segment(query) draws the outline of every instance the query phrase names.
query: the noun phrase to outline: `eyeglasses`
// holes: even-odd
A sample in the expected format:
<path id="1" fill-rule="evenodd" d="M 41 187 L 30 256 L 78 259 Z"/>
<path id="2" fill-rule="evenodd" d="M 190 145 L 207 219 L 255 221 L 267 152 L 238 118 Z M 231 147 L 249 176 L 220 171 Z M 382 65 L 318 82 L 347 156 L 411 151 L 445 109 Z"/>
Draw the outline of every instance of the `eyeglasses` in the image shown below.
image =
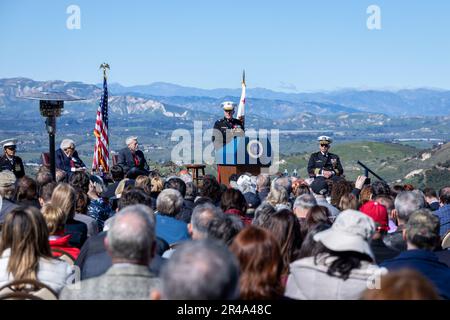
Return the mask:
<path id="1" fill-rule="evenodd" d="M 233 110 L 225 110 L 226 113 L 232 113 L 235 111 Z"/>
<path id="2" fill-rule="evenodd" d="M 74 148 L 70 147 L 66 148 L 62 149 L 65 151 L 71 150 L 74 150 Z"/>
<path id="3" fill-rule="evenodd" d="M 329 145 L 327 144 L 320 144 L 321 147 L 327 147 L 328 149 Z"/>
<path id="4" fill-rule="evenodd" d="M 16 147 L 14 146 L 9 146 L 7 147 L 6 148 L 6 149 L 14 151 L 16 150 Z"/>

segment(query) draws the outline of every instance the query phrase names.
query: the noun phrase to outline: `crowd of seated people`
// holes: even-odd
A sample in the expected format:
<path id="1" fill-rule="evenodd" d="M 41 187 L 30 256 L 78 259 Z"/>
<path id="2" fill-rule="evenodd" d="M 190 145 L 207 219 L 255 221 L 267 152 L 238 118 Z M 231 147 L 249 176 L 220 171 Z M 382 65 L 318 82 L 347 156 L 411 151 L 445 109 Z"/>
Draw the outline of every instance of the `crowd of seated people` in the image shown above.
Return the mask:
<path id="1" fill-rule="evenodd" d="M 130 175 L 119 165 L 113 165 L 109 181 L 83 170 L 73 170 L 54 181 L 46 167 L 41 167 L 35 177 L 25 176 L 19 179 L 10 171 L 0 171 L 0 287 L 14 280 L 35 280 L 50 286 L 61 299 L 106 299 L 328 299 L 377 300 L 400 299 L 450 299 L 450 186 L 444 186 L 439 190 L 428 188 L 420 190 L 411 185 L 392 185 L 379 180 L 367 185 L 364 175 L 352 181 L 319 177 L 303 179 L 281 175 L 235 175 L 228 186 L 219 183 L 213 175 L 207 175 L 197 184 L 186 170 L 180 167 L 178 174 L 165 177 L 154 171 Z"/>

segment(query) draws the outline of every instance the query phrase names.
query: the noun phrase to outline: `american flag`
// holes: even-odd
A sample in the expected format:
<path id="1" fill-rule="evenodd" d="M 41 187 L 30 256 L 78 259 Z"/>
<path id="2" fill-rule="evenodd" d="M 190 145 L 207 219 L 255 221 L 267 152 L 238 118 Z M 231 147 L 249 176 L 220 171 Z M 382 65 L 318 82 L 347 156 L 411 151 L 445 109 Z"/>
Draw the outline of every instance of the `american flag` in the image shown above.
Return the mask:
<path id="1" fill-rule="evenodd" d="M 104 77 L 103 88 L 103 95 L 101 96 L 101 100 L 97 110 L 96 122 L 95 124 L 94 135 L 96 136 L 96 140 L 92 167 L 93 171 L 100 171 L 100 167 L 101 165 L 104 172 L 109 172 L 109 150 L 108 127 L 108 97 L 107 82 L 106 77 Z"/>

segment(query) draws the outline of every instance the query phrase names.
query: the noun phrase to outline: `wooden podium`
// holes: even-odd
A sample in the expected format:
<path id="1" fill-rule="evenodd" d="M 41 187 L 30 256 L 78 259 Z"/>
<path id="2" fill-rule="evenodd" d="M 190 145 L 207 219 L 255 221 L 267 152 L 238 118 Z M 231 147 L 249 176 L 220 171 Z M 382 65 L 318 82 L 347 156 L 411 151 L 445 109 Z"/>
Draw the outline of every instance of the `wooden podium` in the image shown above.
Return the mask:
<path id="1" fill-rule="evenodd" d="M 218 182 L 229 186 L 229 180 L 231 175 L 236 174 L 240 175 L 247 172 L 253 175 L 260 175 L 262 168 L 270 167 L 272 161 L 271 146 L 267 138 L 261 139 L 258 137 L 236 136 L 229 142 L 222 147 L 215 150 L 215 156 L 218 172 Z"/>

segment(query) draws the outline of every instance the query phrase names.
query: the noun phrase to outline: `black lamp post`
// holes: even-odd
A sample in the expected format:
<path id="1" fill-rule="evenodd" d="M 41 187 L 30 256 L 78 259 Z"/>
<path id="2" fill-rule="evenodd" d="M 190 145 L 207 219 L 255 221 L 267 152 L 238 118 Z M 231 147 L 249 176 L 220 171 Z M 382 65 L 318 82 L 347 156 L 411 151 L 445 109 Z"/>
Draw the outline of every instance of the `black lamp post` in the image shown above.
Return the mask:
<path id="1" fill-rule="evenodd" d="M 55 153 L 55 145 L 56 123 L 56 118 L 60 116 L 62 111 L 64 107 L 64 101 L 79 101 L 84 99 L 73 96 L 65 93 L 57 92 L 38 92 L 30 95 L 18 97 L 31 100 L 39 100 L 40 104 L 40 112 L 43 117 L 47 117 L 45 123 L 49 138 L 50 169 L 54 181 L 56 181 Z"/>

